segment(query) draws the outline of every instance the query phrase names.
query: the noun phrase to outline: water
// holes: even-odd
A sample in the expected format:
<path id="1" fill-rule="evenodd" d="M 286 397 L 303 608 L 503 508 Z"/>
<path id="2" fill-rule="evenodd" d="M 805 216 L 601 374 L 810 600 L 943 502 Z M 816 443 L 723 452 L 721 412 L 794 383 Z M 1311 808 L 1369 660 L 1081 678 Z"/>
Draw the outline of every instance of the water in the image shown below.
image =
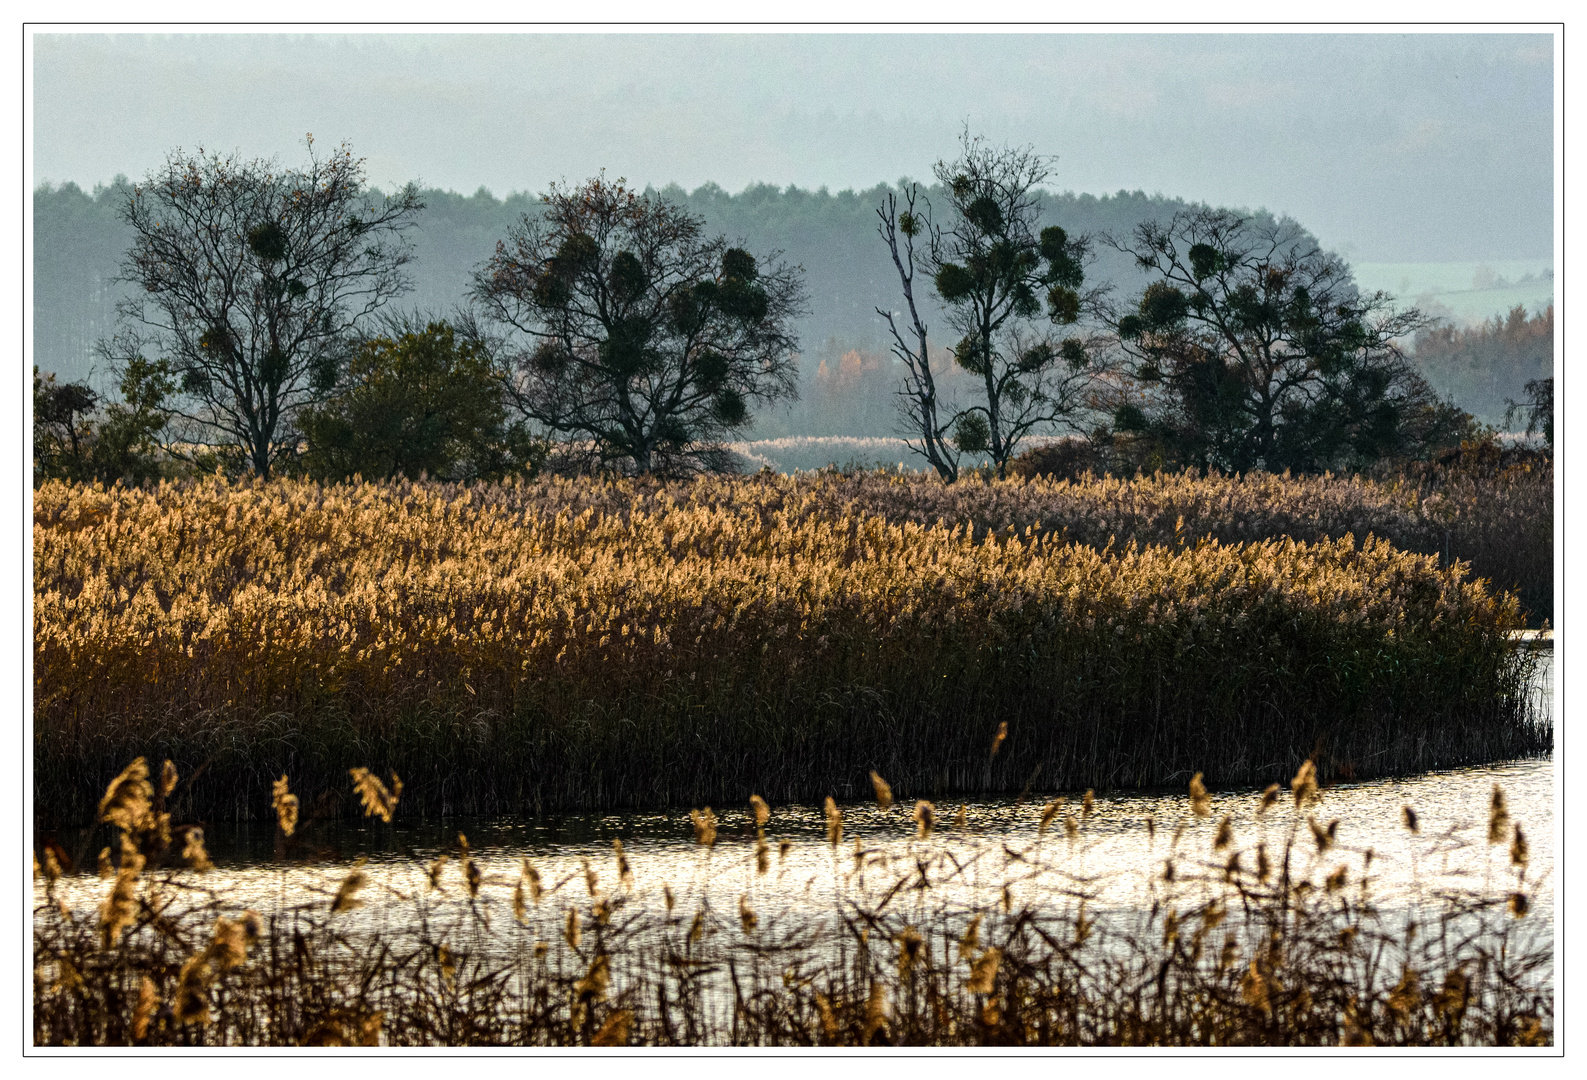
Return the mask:
<path id="1" fill-rule="evenodd" d="M 503 817 L 386 825 L 368 820 L 309 824 L 289 841 L 263 825 L 213 829 L 206 839 L 215 868 L 207 873 L 176 872 L 175 885 L 215 891 L 231 905 L 267 912 L 327 903 L 356 865 L 368 876 L 357 924 L 386 926 L 411 916 L 414 897 L 441 908 L 466 896 L 457 860 L 461 832 L 483 876 L 478 906 L 510 925 L 512 896 L 526 859 L 539 874 L 547 894 L 531 914 L 529 931 L 551 939 L 569 905 L 589 907 L 593 895 L 608 897 L 636 916 L 664 915 L 669 891 L 684 912 L 705 908 L 735 920 L 742 903 L 771 921 L 839 910 L 857 903 L 967 910 L 996 906 L 1007 883 L 1013 904 L 1073 905 L 1083 898 L 1093 911 L 1140 911 L 1164 896 L 1163 871 L 1174 861 L 1181 900 L 1215 889 L 1230 851 L 1239 851 L 1245 869 L 1255 868 L 1259 843 L 1274 861 L 1293 843 L 1295 873 L 1319 884 L 1342 866 L 1353 889 L 1365 884 L 1379 906 L 1412 906 L 1443 891 L 1527 892 L 1539 932 L 1552 932 L 1556 769 L 1548 758 L 1332 786 L 1306 809 L 1297 811 L 1287 789 L 1274 807 L 1259 815 L 1260 791 L 1247 789 L 1212 792 L 1209 816 L 1193 816 L 1185 791 L 1099 795 L 1089 816 L 1073 792 L 1043 831 L 1040 817 L 1053 794 L 944 803 L 933 808 L 937 827 L 929 838 L 918 837 L 913 801 L 902 800 L 884 812 L 873 802 L 843 805 L 843 843 L 829 844 L 822 807 L 776 805 L 765 828 L 766 870 L 758 869 L 756 829 L 749 806 L 717 807 L 718 835 L 714 848 L 699 846 L 687 811 L 555 815 L 538 819 Z M 1527 835 L 1531 860 L 1520 877 L 1510 863 L 1508 843 L 1487 844 L 1491 791 L 1502 787 L 1511 817 Z M 60 881 L 57 894 L 74 909 L 91 913 L 110 887 L 90 872 Z M 1331 850 L 1319 854 L 1308 818 L 1323 826 L 1339 821 Z M 1544 702 L 1552 695 L 1552 653 L 1545 653 L 1536 688 Z M 1215 854 L 1212 840 L 1225 815 L 1233 828 L 1234 846 Z M 633 878 L 620 878 L 612 841 L 621 841 Z M 426 867 L 445 853 L 439 892 L 432 888 Z M 1414 808 L 1421 826 L 1414 836 L 1403 823 L 1405 806 Z M 927 866 L 931 889 L 914 888 Z"/>

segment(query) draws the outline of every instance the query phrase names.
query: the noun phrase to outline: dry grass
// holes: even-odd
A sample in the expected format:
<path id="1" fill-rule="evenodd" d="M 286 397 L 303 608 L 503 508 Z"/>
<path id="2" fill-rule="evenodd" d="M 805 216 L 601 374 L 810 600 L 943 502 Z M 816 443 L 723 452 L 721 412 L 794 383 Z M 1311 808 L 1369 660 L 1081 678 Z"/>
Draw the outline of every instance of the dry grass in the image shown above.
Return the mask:
<path id="1" fill-rule="evenodd" d="M 86 821 L 121 762 L 147 749 L 195 774 L 182 795 L 190 818 L 259 817 L 280 774 L 291 773 L 304 816 L 352 812 L 340 761 L 378 765 L 359 785 L 364 805 L 401 804 L 427 814 L 738 802 L 754 790 L 778 800 L 853 797 L 873 770 L 920 794 L 1021 790 L 1039 768 L 1046 786 L 1099 789 L 1175 783 L 1206 762 L 1208 784 L 1265 783 L 1314 754 L 1324 776 L 1385 774 L 1547 752 L 1551 731 L 1524 711 L 1528 656 L 1506 647 L 1506 633 L 1522 624 L 1516 603 L 1438 561 L 1359 537 L 1380 521 L 1427 518 L 1412 494 L 1353 482 L 1160 478 L 1132 483 L 957 485 L 875 476 L 701 480 L 682 486 L 586 481 L 490 486 L 190 482 L 137 491 L 49 483 L 35 491 L 35 787 L 41 823 Z M 1339 541 L 1252 540 L 1307 520 L 1312 533 L 1360 531 Z M 1216 519 L 1235 543 L 1196 539 Z M 1104 530 L 1159 545 L 1095 542 Z"/>
<path id="2" fill-rule="evenodd" d="M 1416 896 L 1411 903 L 1379 901 L 1373 852 L 1311 842 L 1302 824 L 1313 816 L 1308 777 L 1296 777 L 1297 804 L 1276 810 L 1243 842 L 1220 830 L 1207 850 L 1181 837 L 1196 821 L 1196 805 L 1150 854 L 1149 893 L 1131 910 L 1095 911 L 1095 875 L 1085 874 L 1088 813 L 1064 841 L 960 834 L 905 840 L 897 858 L 833 847 L 833 894 L 781 913 L 743 894 L 734 912 L 678 905 L 665 885 L 665 910 L 625 872 L 609 893 L 576 874 L 544 890 L 534 870 L 471 879 L 470 887 L 402 892 L 391 874 L 354 867 L 333 895 L 285 901 L 261 917 L 187 872 L 163 867 L 170 850 L 150 823 L 116 828 L 121 866 L 99 913 L 65 904 L 58 865 L 36 868 L 32 1014 L 35 1045 L 239 1046 L 244 1045 L 684 1045 L 1471 1046 L 1552 1044 L 1554 1003 L 1551 935 L 1527 912 L 1536 891 L 1518 824 L 1508 864 L 1482 886 Z M 721 875 L 756 856 L 701 844 L 696 876 Z M 382 921 L 357 923 L 361 895 L 386 905 Z M 968 901 L 943 898 L 972 877 L 980 884 Z"/>

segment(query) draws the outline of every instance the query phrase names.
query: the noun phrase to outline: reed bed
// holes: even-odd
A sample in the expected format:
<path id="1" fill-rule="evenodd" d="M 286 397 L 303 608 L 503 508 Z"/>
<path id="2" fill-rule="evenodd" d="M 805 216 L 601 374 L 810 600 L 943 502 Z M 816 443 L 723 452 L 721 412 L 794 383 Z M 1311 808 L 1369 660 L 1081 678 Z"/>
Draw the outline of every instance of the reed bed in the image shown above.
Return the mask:
<path id="1" fill-rule="evenodd" d="M 36 857 L 32 1013 L 34 1045 L 245 1046 L 882 1046 L 1551 1046 L 1554 1033 L 1552 933 L 1536 909 L 1552 887 L 1530 868 L 1530 844 L 1496 784 L 1486 813 L 1489 874 L 1483 884 L 1380 897 L 1377 883 L 1387 860 L 1349 842 L 1350 823 L 1320 822 L 1314 764 L 1305 761 L 1287 789 L 1269 788 L 1237 834 L 1226 814 L 1214 825 L 1199 773 L 1183 814 L 1156 827 L 1137 903 L 1121 910 L 1099 904 L 1098 876 L 1087 868 L 1093 798 L 1030 808 L 1035 830 L 983 837 L 928 802 L 892 806 L 891 787 L 877 776 L 876 798 L 897 817 L 913 817 L 913 838 L 848 847 L 841 810 L 828 806 L 830 891 L 794 910 L 767 902 L 756 884 L 773 876 L 771 845 L 786 854 L 776 809 L 756 797 L 753 841 L 718 842 L 711 810 L 696 811 L 697 879 L 738 873 L 748 884 L 733 910 L 691 900 L 688 881 L 652 882 L 617 843 L 610 859 L 554 882 L 528 862 L 482 873 L 464 835 L 450 854 L 406 872 L 355 865 L 322 897 L 294 887 L 260 913 L 205 885 L 203 841 L 174 836 L 163 800 L 176 780 L 169 762 L 158 785 L 141 760 L 111 783 L 99 813 L 107 835 L 97 890 L 64 876 L 51 847 Z M 1449 842 L 1482 846 L 1482 837 L 1440 836 L 1407 805 L 1412 862 L 1436 863 Z"/>
<path id="2" fill-rule="evenodd" d="M 900 507 L 943 491 L 898 478 L 810 482 L 777 478 L 702 481 L 686 489 L 589 482 L 494 486 L 188 482 L 136 490 L 45 484 L 34 495 L 34 790 L 41 824 L 89 821 L 103 784 L 131 754 L 146 750 L 199 770 L 184 811 L 197 819 L 248 818 L 282 772 L 299 777 L 308 814 L 347 812 L 339 764 L 351 757 L 397 771 L 408 783 L 407 805 L 428 814 L 720 803 L 755 790 L 782 801 L 854 795 L 874 768 L 919 794 L 1018 791 L 1032 782 L 1080 789 L 1176 784 L 1200 762 L 1218 762 L 1209 783 L 1264 783 L 1313 754 L 1325 775 L 1377 775 L 1547 753 L 1552 728 L 1527 705 L 1530 656 L 1506 641 L 1521 620 L 1515 598 L 1379 539 L 1197 541 L 1187 527 L 1166 545 L 1069 543 L 1065 528 L 1014 527 L 963 508 L 958 524 L 921 522 L 867 508 L 894 490 Z M 1015 506 L 1032 485 L 988 488 Z M 987 759 L 995 730 L 1007 732 L 1003 754 Z"/>

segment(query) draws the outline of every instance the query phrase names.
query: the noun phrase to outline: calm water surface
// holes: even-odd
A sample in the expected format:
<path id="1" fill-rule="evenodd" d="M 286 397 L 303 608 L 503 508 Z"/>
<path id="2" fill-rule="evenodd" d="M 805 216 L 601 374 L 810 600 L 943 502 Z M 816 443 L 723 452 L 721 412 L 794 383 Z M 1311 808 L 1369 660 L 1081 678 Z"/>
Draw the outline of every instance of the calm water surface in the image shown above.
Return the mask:
<path id="1" fill-rule="evenodd" d="M 1258 843 L 1277 861 L 1293 840 L 1295 873 L 1317 882 L 1344 865 L 1353 890 L 1365 886 L 1379 905 L 1415 904 L 1445 889 L 1526 890 L 1541 933 L 1553 924 L 1556 764 L 1545 758 L 1329 787 L 1307 810 L 1296 811 L 1287 790 L 1276 807 L 1259 816 L 1257 789 L 1213 791 L 1209 817 L 1194 817 L 1184 792 L 1098 796 L 1088 817 L 1073 792 L 1044 832 L 1039 825 L 1044 806 L 1055 794 L 938 804 L 933 835 L 919 839 L 908 799 L 883 812 L 874 802 L 843 805 L 843 841 L 832 846 L 820 806 L 775 805 L 765 829 L 766 870 L 759 870 L 755 824 L 749 806 L 715 807 L 719 836 L 713 849 L 697 845 L 687 811 L 482 818 L 426 823 L 339 822 L 310 825 L 284 844 L 272 829 L 257 825 L 212 830 L 207 840 L 215 868 L 206 874 L 178 873 L 176 882 L 218 891 L 232 904 L 268 912 L 329 899 L 356 864 L 369 876 L 357 922 L 381 925 L 410 916 L 415 897 L 437 904 L 465 896 L 456 858 L 460 831 L 484 874 L 478 906 L 507 920 L 525 859 L 537 870 L 547 891 L 529 929 L 551 937 L 568 906 L 589 906 L 592 894 L 611 897 L 636 914 L 664 912 L 667 890 L 685 911 L 701 906 L 734 919 L 742 902 L 771 919 L 833 911 L 853 902 L 966 907 L 996 904 L 1006 883 L 1013 903 L 1088 904 L 1093 911 L 1137 911 L 1162 898 L 1165 864 L 1176 863 L 1178 898 L 1195 898 L 1198 874 L 1219 880 L 1227 854 L 1211 851 L 1218 822 L 1227 814 L 1246 868 L 1254 868 Z M 1493 786 L 1502 787 L 1512 819 L 1524 829 L 1532 855 L 1523 880 L 1510 865 L 1508 846 L 1486 843 Z M 89 872 L 62 880 L 59 895 L 75 908 L 92 910 L 109 886 Z M 1335 847 L 1318 854 L 1307 816 L 1324 826 L 1338 819 Z M 433 891 L 425 867 L 443 853 L 452 856 Z M 622 841 L 633 879 L 621 882 L 612 841 Z M 1552 693 L 1552 654 L 1539 674 L 1538 694 Z M 1420 818 L 1419 835 L 1406 830 L 1402 810 L 1408 804 Z M 930 890 L 916 889 L 921 865 L 929 867 Z"/>

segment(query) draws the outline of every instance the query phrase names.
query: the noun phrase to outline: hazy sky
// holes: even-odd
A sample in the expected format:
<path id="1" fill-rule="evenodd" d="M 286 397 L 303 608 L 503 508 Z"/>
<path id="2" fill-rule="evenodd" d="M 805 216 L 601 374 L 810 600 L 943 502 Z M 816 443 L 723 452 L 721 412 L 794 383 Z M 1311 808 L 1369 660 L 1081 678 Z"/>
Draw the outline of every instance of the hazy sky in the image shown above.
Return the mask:
<path id="1" fill-rule="evenodd" d="M 1553 46 L 1547 35 L 543 35 L 220 35 L 38 35 L 34 40 L 34 180 L 92 185 L 121 173 L 140 178 L 180 144 L 300 161 L 305 131 L 325 144 L 348 140 L 377 184 L 408 180 L 461 191 L 539 191 L 552 179 L 580 180 L 602 168 L 641 184 L 716 182 L 734 192 L 755 181 L 837 189 L 928 175 L 935 159 L 953 156 L 960 127 L 1059 156 L 1052 187 L 1100 194 L 1125 188 L 1287 213 L 1357 261 L 1546 259 L 1552 250 Z"/>

